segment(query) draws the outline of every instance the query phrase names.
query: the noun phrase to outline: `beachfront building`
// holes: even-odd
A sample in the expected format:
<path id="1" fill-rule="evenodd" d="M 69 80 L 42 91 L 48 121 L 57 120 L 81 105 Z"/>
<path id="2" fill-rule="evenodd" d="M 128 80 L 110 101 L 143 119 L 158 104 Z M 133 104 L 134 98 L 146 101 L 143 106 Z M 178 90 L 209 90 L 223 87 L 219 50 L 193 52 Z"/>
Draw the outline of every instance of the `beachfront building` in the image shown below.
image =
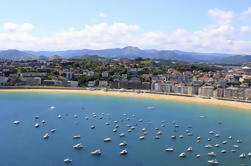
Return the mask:
<path id="1" fill-rule="evenodd" d="M 225 89 L 224 96 L 225 98 L 234 99 L 238 99 L 245 100 L 246 98 L 246 93 L 245 95 L 246 91 L 246 90 L 245 88 L 229 87 Z"/>
<path id="2" fill-rule="evenodd" d="M 21 81 L 20 84 L 25 85 L 41 85 L 41 78 L 39 77 L 21 77 L 20 80 Z"/>
<path id="3" fill-rule="evenodd" d="M 99 81 L 99 87 L 107 87 L 108 86 L 108 82 L 106 81 Z"/>
<path id="4" fill-rule="evenodd" d="M 95 87 L 96 83 L 96 81 L 89 81 L 88 83 L 88 87 Z"/>
<path id="5" fill-rule="evenodd" d="M 63 86 L 70 87 L 78 87 L 78 81 L 64 81 L 63 84 Z"/>
<path id="6" fill-rule="evenodd" d="M 193 86 L 188 86 L 187 89 L 187 94 L 190 95 L 198 95 L 198 91 L 199 87 Z"/>
<path id="7" fill-rule="evenodd" d="M 44 80 L 43 83 L 43 85 L 50 86 L 61 86 L 62 85 L 62 81 L 56 80 Z"/>
<path id="8" fill-rule="evenodd" d="M 213 97 L 214 95 L 214 87 L 212 86 L 203 86 L 199 88 L 198 93 L 200 96 L 209 97 Z"/>

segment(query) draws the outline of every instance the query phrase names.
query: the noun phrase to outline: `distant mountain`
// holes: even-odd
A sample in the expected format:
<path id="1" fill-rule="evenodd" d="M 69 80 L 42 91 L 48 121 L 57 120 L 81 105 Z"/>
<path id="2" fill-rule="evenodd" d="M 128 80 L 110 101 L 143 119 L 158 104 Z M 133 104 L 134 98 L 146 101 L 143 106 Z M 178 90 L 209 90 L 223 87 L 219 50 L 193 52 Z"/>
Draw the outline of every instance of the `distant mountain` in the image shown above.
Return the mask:
<path id="1" fill-rule="evenodd" d="M 84 55 L 80 56 L 75 56 L 71 58 L 78 59 L 87 59 L 95 61 L 100 60 L 105 60 L 106 58 L 98 56 L 99 55 Z"/>
<path id="2" fill-rule="evenodd" d="M 140 57 L 154 59 L 172 60 L 192 62 L 215 63 L 242 64 L 240 63 L 250 62 L 250 55 L 236 55 L 232 54 L 212 53 L 187 52 L 176 50 L 165 50 L 145 49 L 147 50 L 136 48 L 138 47 L 127 46 L 129 47 L 97 50 L 86 49 L 76 50 L 54 51 L 27 51 L 9 50 L 0 52 L 0 58 L 3 57 L 9 59 L 27 59 L 40 58 L 45 59 L 46 57 L 51 58 L 55 58 L 55 54 L 56 55 L 62 58 L 86 58 L 87 54 L 88 56 L 95 55 L 100 57 L 109 58 L 127 58 L 131 59 L 133 58 Z M 97 59 L 97 57 L 93 57 L 91 58 Z"/>
<path id="3" fill-rule="evenodd" d="M 241 55 L 237 55 L 235 56 L 230 56 L 222 58 L 218 61 L 218 63 L 231 64 L 242 64 L 246 63 L 251 62 L 251 55 L 244 55 L 246 56 Z"/>
<path id="4" fill-rule="evenodd" d="M 13 60 L 17 61 L 24 60 L 31 60 L 38 59 L 38 56 L 29 54 L 28 53 L 13 49 L 10 50 L 0 51 L 0 58 L 3 59 Z"/>

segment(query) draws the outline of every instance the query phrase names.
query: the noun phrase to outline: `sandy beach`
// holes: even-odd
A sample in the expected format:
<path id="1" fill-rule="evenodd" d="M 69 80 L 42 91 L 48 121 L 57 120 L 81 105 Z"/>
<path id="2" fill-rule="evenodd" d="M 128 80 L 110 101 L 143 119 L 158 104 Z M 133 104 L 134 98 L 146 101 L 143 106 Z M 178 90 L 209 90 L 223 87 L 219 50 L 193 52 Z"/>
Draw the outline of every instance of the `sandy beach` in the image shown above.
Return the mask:
<path id="1" fill-rule="evenodd" d="M 114 96 L 124 97 L 137 98 L 142 98 L 158 100 L 177 101 L 191 103 L 202 104 L 218 106 L 231 108 L 241 110 L 251 111 L 251 103 L 246 103 L 231 101 L 212 99 L 206 99 L 198 97 L 194 97 L 176 96 L 172 95 L 154 94 L 146 93 L 126 92 L 110 91 L 96 90 L 92 91 L 88 90 L 78 90 L 58 89 L 0 89 L 0 92 L 26 92 L 47 93 L 61 93 L 80 94 L 93 95 Z"/>

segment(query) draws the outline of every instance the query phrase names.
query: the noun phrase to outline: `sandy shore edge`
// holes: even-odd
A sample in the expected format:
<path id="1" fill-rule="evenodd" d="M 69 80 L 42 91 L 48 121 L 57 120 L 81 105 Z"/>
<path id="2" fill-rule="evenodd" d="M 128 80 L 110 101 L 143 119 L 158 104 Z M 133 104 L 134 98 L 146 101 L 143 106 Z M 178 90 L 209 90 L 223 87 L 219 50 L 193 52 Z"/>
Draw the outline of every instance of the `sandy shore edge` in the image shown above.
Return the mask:
<path id="1" fill-rule="evenodd" d="M 251 103 L 246 103 L 231 101 L 222 100 L 214 99 L 206 99 L 198 97 L 193 97 L 177 96 L 169 95 L 157 94 L 145 93 L 127 92 L 109 91 L 97 90 L 93 91 L 87 90 L 77 90 L 57 89 L 0 89 L 0 92 L 27 92 L 48 93 L 63 93 L 78 94 L 93 95 L 114 96 L 124 97 L 135 98 L 142 98 L 158 100 L 176 101 L 181 102 L 191 103 L 202 104 L 218 106 L 222 107 L 226 107 L 234 109 L 242 110 L 251 111 Z"/>

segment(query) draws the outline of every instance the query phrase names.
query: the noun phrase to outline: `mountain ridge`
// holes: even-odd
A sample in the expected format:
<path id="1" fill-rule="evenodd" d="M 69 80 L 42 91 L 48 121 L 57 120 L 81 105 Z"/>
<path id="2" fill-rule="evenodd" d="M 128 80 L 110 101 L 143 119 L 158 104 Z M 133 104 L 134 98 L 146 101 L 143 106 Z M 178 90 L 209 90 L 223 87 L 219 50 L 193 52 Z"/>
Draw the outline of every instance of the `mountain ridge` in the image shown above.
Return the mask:
<path id="1" fill-rule="evenodd" d="M 49 58 L 55 56 L 59 56 L 66 59 L 71 58 L 78 57 L 82 57 L 86 55 L 95 55 L 106 58 L 127 58 L 131 59 L 133 58 L 140 57 L 154 59 L 175 60 L 191 62 L 215 63 L 227 63 L 240 64 L 251 61 L 251 55 L 247 55 L 216 53 L 206 53 L 192 52 L 188 52 L 177 50 L 167 50 L 145 49 L 141 49 L 137 47 L 128 46 L 123 48 L 116 48 L 96 50 L 88 49 L 71 50 L 57 51 L 30 51 L 28 50 L 22 51 L 14 49 L 6 50 L 0 50 L 0 59 L 19 60 L 27 60 L 40 59 L 40 57 L 46 58 L 47 57 Z"/>

